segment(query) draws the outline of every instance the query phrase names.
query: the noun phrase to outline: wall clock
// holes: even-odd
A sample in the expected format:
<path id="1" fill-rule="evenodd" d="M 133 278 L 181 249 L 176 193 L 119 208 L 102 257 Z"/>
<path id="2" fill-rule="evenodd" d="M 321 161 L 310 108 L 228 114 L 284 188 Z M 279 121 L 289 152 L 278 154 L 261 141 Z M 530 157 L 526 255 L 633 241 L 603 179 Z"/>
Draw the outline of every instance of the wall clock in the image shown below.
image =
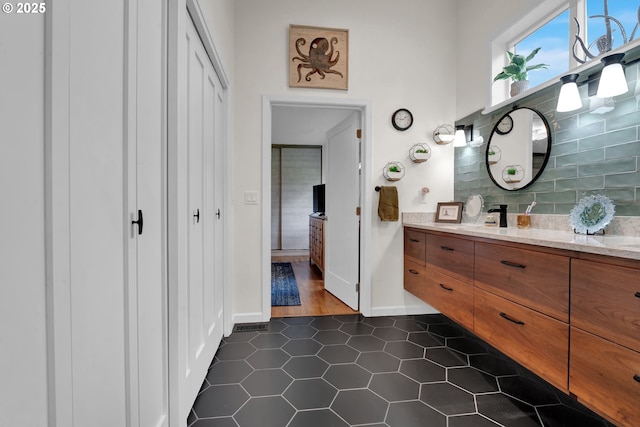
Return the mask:
<path id="1" fill-rule="evenodd" d="M 400 131 L 405 131 L 411 127 L 413 123 L 413 117 L 411 112 L 405 108 L 401 108 L 394 112 L 392 116 L 392 124 L 394 128 Z"/>
<path id="2" fill-rule="evenodd" d="M 497 125 L 496 128 L 496 132 L 501 135 L 504 135 L 510 133 L 513 128 L 513 121 L 512 117 L 508 114 L 506 114 L 506 115 L 502 117 L 500 121 Z"/>

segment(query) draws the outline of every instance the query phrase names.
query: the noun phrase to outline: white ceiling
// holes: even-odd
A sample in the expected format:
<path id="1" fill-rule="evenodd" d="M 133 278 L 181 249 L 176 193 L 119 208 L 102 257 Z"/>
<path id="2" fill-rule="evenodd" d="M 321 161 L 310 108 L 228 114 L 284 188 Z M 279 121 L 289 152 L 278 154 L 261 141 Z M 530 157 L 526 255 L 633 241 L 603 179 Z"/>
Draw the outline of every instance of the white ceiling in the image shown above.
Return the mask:
<path id="1" fill-rule="evenodd" d="M 324 145 L 326 132 L 346 118 L 354 109 L 340 108 L 306 107 L 307 106 L 274 106 L 272 110 L 272 144 L 283 145 Z"/>

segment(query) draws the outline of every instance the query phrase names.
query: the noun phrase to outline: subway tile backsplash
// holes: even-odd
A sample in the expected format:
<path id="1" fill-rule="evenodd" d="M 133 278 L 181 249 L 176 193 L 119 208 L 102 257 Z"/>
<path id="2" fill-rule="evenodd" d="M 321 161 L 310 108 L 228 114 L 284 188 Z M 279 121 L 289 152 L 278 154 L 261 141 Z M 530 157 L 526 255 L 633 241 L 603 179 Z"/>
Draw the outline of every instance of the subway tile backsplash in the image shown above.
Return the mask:
<path id="1" fill-rule="evenodd" d="M 640 112 L 638 101 L 640 97 L 640 87 L 636 89 L 639 71 L 637 64 L 626 68 L 629 93 L 615 98 L 614 110 L 603 114 L 591 112 L 586 84 L 580 87 L 584 108 L 573 112 L 557 113 L 555 109 L 560 85 L 554 85 L 517 102 L 518 107 L 528 107 L 537 110 L 545 116 L 550 125 L 552 142 L 549 162 L 537 182 L 523 190 L 507 191 L 496 186 L 489 177 L 485 164 L 485 155 L 491 132 L 496 121 L 513 107 L 507 107 L 486 115 L 476 114 L 469 118 L 473 120 L 474 129 L 479 131 L 485 142 L 481 147 L 456 148 L 454 192 L 455 200 L 464 202 L 471 194 L 481 194 L 485 200 L 485 210 L 496 204 L 507 204 L 510 213 L 523 212 L 534 199 L 537 203 L 533 213 L 567 215 L 580 199 L 587 195 L 601 194 L 610 198 L 616 206 L 616 216 L 640 216 L 640 175 L 639 171 L 640 143 Z"/>

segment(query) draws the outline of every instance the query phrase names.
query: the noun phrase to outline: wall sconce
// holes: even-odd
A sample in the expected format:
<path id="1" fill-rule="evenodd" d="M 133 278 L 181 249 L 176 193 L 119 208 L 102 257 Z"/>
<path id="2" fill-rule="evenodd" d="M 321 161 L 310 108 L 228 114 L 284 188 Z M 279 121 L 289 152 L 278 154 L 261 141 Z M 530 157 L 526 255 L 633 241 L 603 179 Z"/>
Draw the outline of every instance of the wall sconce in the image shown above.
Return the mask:
<path id="1" fill-rule="evenodd" d="M 445 145 L 451 143 L 455 138 L 453 126 L 446 124 L 442 124 L 435 129 L 433 133 L 433 138 L 436 143 L 440 145 Z"/>
<path id="2" fill-rule="evenodd" d="M 599 98 L 607 98 L 626 93 L 628 88 L 622 64 L 624 53 L 615 54 L 604 57 L 601 61 L 604 67 L 601 72 L 600 79 L 596 96 Z"/>
<path id="3" fill-rule="evenodd" d="M 561 112 L 567 112 L 576 110 L 582 108 L 582 103 L 576 82 L 580 74 L 570 74 L 560 78 L 562 84 L 558 100 L 556 111 Z"/>
<path id="4" fill-rule="evenodd" d="M 640 61 L 640 57 L 623 63 L 622 60 L 625 55 L 624 52 L 607 56 L 601 59 L 603 66 L 602 70 L 594 73 L 584 80 L 577 84 L 578 74 L 571 74 L 564 76 L 560 79 L 563 84 L 560 91 L 556 111 L 561 112 L 573 111 L 582 107 L 582 103 L 577 104 L 580 98 L 577 87 L 588 83 L 588 96 L 605 99 L 604 103 L 607 112 L 616 101 L 610 99 L 615 96 L 623 94 L 629 90 L 624 72 L 624 67 L 634 64 Z"/>
<path id="5" fill-rule="evenodd" d="M 473 125 L 467 125 L 469 126 L 461 125 L 456 125 L 455 137 L 453 141 L 453 147 L 463 147 L 467 146 L 467 142 L 471 140 L 473 132 Z"/>

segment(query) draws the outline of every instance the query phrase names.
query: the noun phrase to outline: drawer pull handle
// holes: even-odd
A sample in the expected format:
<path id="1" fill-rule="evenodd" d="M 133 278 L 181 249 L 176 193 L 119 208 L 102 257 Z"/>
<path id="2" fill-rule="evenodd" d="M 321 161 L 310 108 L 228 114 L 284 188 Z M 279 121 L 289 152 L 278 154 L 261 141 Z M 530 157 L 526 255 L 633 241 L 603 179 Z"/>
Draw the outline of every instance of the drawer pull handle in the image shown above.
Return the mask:
<path id="1" fill-rule="evenodd" d="M 419 274 L 418 271 L 411 269 L 407 270 L 412 274 L 417 275 Z"/>
<path id="2" fill-rule="evenodd" d="M 514 319 L 505 313 L 501 311 L 500 316 L 503 318 L 516 324 L 520 325 L 524 325 L 525 323 L 519 320 Z"/>
<path id="3" fill-rule="evenodd" d="M 444 284 L 440 283 L 439 286 L 443 289 L 449 292 L 452 292 L 453 290 L 453 288 L 446 287 Z"/>
<path id="4" fill-rule="evenodd" d="M 525 269 L 526 267 L 526 265 L 520 264 L 505 260 L 501 260 L 500 262 L 504 265 L 517 268 Z"/>
<path id="5" fill-rule="evenodd" d="M 417 239 L 410 238 L 409 240 L 412 242 L 418 243 L 421 241 Z"/>
<path id="6" fill-rule="evenodd" d="M 635 293 L 635 297 L 640 298 L 640 291 Z"/>
<path id="7" fill-rule="evenodd" d="M 636 374 L 635 374 L 633 378 L 635 381 L 640 382 L 640 375 Z"/>
<path id="8" fill-rule="evenodd" d="M 454 248 L 453 248 L 446 246 L 440 246 L 441 249 L 447 251 L 454 251 Z"/>

